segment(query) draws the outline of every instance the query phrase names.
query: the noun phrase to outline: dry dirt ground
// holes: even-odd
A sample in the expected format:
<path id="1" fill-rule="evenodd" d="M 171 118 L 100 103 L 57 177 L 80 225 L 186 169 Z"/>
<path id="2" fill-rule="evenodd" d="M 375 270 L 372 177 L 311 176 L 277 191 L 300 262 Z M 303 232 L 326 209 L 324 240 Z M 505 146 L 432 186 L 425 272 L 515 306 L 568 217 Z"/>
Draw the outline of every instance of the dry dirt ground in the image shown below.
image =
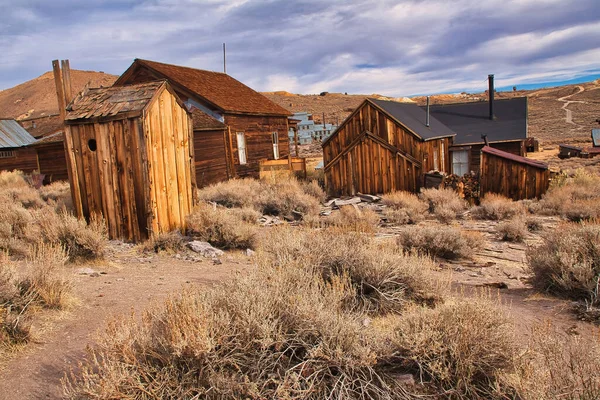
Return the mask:
<path id="1" fill-rule="evenodd" d="M 159 303 L 168 295 L 195 285 L 208 285 L 228 278 L 238 271 L 242 271 L 250 265 L 250 258 L 240 252 L 230 253 L 220 259 L 222 264 L 217 265 L 212 260 L 200 257 L 200 261 L 188 260 L 170 255 L 140 254 L 134 246 L 111 241 L 106 259 L 92 264 L 66 266 L 65 274 L 72 278 L 76 304 L 68 311 L 57 313 L 48 312 L 36 316 L 35 330 L 39 334 L 36 343 L 31 343 L 2 363 L 0 374 L 0 399 L 12 400 L 21 399 L 55 399 L 61 397 L 62 389 L 60 380 L 71 367 L 77 367 L 77 363 L 85 354 L 86 346 L 93 344 L 95 335 L 105 327 L 107 321 L 116 316 L 129 316 L 132 312 L 138 314 L 153 304 Z M 83 269 L 89 269 L 95 271 L 91 275 Z"/>
<path id="2" fill-rule="evenodd" d="M 78 303 L 68 312 L 40 314 L 37 322 L 38 341 L 11 355 L 0 373 L 0 399 L 55 399 L 61 396 L 61 379 L 69 368 L 76 368 L 88 345 L 93 345 L 95 336 L 105 325 L 107 321 L 116 316 L 128 316 L 133 312 L 138 315 L 143 309 L 160 302 L 168 295 L 188 287 L 207 285 L 230 278 L 237 272 L 244 273 L 252 264 L 252 257 L 242 252 L 229 252 L 221 258 L 222 264 L 215 264 L 211 259 L 189 260 L 187 255 L 155 255 L 141 254 L 131 245 L 111 242 L 106 260 L 88 265 L 70 266 L 65 272 L 72 277 Z M 526 342 L 531 326 L 551 322 L 560 335 L 599 335 L 598 328 L 589 323 L 579 321 L 572 311 L 573 302 L 536 293 L 531 287 L 526 266 L 527 246 L 535 246 L 540 240 L 540 233 L 530 234 L 523 245 L 499 241 L 494 230 L 496 222 L 472 220 L 468 216 L 454 223 L 466 230 L 478 231 L 486 238 L 486 246 L 471 260 L 447 261 L 438 259 L 438 272 L 440 279 L 450 279 L 455 295 L 464 296 L 486 295 L 496 297 L 514 318 L 519 340 Z M 542 232 L 555 229 L 559 221 L 556 217 L 541 217 Z M 399 227 L 379 226 L 376 236 L 382 238 L 394 237 Z M 97 272 L 91 276 L 81 274 L 81 268 L 89 268 Z M 436 224 L 439 222 L 429 219 L 420 224 Z M 366 205 L 380 210 L 380 206 Z"/>

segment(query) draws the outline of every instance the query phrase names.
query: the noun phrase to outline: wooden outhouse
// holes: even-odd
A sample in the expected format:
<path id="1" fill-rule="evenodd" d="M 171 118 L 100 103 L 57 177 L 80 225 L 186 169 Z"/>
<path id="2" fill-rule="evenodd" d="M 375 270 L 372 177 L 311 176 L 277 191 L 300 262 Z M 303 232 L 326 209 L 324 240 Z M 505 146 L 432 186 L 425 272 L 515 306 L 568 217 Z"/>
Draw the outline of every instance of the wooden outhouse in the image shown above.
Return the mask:
<path id="1" fill-rule="evenodd" d="M 358 192 L 369 194 L 385 193 L 397 190 L 416 191 L 421 187 L 424 173 L 431 171 L 448 172 L 450 164 L 448 153 L 454 132 L 414 104 L 374 99 L 366 99 L 323 143 L 323 150 L 325 177 L 328 194 L 333 196 L 352 195 Z"/>
<path id="2" fill-rule="evenodd" d="M 513 154 L 488 146 L 484 146 L 481 150 L 480 192 L 482 197 L 487 193 L 497 193 L 509 198 L 516 200 L 539 198 L 546 192 L 549 186 L 550 172 L 546 163 Z"/>
<path id="3" fill-rule="evenodd" d="M 110 237 L 136 241 L 147 238 L 150 234 L 185 228 L 185 218 L 193 209 L 195 194 L 195 179 L 191 116 L 184 105 L 166 81 L 156 81 L 147 83 L 117 87 L 90 89 L 81 93 L 68 105 L 65 118 L 65 144 L 74 206 L 78 216 L 88 219 L 94 214 L 102 214 L 106 221 Z"/>

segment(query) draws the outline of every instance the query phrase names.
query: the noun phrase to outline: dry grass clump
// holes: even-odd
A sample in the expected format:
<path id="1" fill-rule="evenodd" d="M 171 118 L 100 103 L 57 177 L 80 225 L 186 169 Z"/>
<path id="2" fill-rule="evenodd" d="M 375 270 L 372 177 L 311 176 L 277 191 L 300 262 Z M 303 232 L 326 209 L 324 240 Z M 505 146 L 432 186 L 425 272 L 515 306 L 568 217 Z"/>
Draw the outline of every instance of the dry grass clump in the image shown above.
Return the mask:
<path id="1" fill-rule="evenodd" d="M 308 226 L 317 227 L 334 227 L 339 230 L 345 232 L 354 232 L 371 233 L 375 232 L 377 226 L 380 221 L 379 216 L 372 210 L 365 208 L 354 207 L 353 205 L 349 205 L 340 207 L 339 211 L 335 211 L 330 215 L 324 218 L 320 218 L 317 214 L 304 219 Z"/>
<path id="2" fill-rule="evenodd" d="M 368 313 L 377 314 L 392 312 L 397 313 L 402 311 L 408 303 L 432 305 L 442 301 L 447 289 L 446 285 L 434 277 L 433 270 L 435 266 L 431 259 L 419 255 L 406 253 L 398 249 L 394 244 L 387 241 L 381 242 L 367 236 L 352 232 L 341 233 L 335 229 L 328 229 L 317 231 L 306 229 L 291 229 L 286 226 L 272 230 L 266 238 L 262 241 L 259 254 L 267 259 L 266 262 L 276 267 L 283 267 L 290 264 L 299 265 L 304 269 L 311 270 L 327 279 L 347 276 L 356 291 L 357 299 L 347 301 L 349 305 L 357 304 Z"/>
<path id="3" fill-rule="evenodd" d="M 183 237 L 179 231 L 172 231 L 170 232 L 157 234 L 150 237 L 150 239 L 143 243 L 140 247 L 141 251 L 148 252 L 153 252 L 157 253 L 162 252 L 170 253 L 170 254 L 179 252 L 185 249 L 185 242 Z"/>
<path id="4" fill-rule="evenodd" d="M 476 232 L 465 232 L 458 228 L 447 226 L 434 226 L 416 227 L 412 226 L 403 228 L 399 233 L 397 240 L 398 245 L 406 250 L 415 250 L 436 257 L 440 257 L 448 259 L 463 258 L 471 257 L 474 252 L 481 248 L 483 244 L 483 240 L 480 234 Z"/>
<path id="5" fill-rule="evenodd" d="M 70 198 L 68 184 L 60 183 L 52 185 L 47 189 L 43 188 L 39 190 L 33 188 L 27 182 L 26 176 L 18 172 L 0 172 L 0 202 L 0 208 L 4 211 L 0 212 L 0 250 L 9 252 L 10 256 L 27 257 L 32 246 L 44 243 L 64 246 L 72 260 L 83 258 L 89 259 L 101 257 L 106 240 L 106 234 L 103 221 L 94 219 L 87 225 L 84 221 L 80 221 L 65 210 L 66 198 Z"/>
<path id="6" fill-rule="evenodd" d="M 580 221 L 600 218 L 600 176 L 590 174 L 581 169 L 576 171 L 571 178 L 560 174 L 553 182 L 549 190 L 539 203 L 539 212 L 543 214 L 556 215 L 560 215 L 572 221 Z"/>
<path id="7" fill-rule="evenodd" d="M 555 232 L 550 232 L 543 236 L 543 243 L 538 247 L 533 249 L 527 254 L 529 265 L 534 275 L 533 283 L 538 289 L 580 300 L 588 300 L 593 307 L 600 307 L 600 294 L 598 290 L 600 277 L 600 222 L 592 223 L 565 223 L 559 226 Z"/>
<path id="8" fill-rule="evenodd" d="M 492 220 L 503 220 L 510 219 L 516 216 L 524 214 L 526 210 L 523 204 L 512 200 L 501 195 L 492 193 L 487 193 L 481 201 L 481 205 L 473 210 L 473 214 L 476 218 Z"/>
<path id="9" fill-rule="evenodd" d="M 237 249 L 255 248 L 257 237 L 257 227 L 245 221 L 240 215 L 233 213 L 228 208 L 213 206 L 204 202 L 195 207 L 192 213 L 186 218 L 188 233 L 195 238 L 208 242 L 217 247 L 225 249 Z"/>
<path id="10" fill-rule="evenodd" d="M 517 374 L 513 376 L 514 383 L 523 399 L 532 400 L 575 399 L 584 400 L 600 399 L 600 369 L 598 365 L 600 358 L 600 343 L 597 338 L 591 339 L 579 336 L 565 336 L 559 333 L 549 324 L 534 327 L 526 353 L 517 362 Z"/>
<path id="11" fill-rule="evenodd" d="M 433 309 L 414 307 L 401 317 L 391 323 L 390 347 L 383 348 L 381 357 L 385 359 L 390 366 L 414 374 L 417 378 L 438 388 L 437 393 L 443 394 L 442 398 L 467 399 L 513 398 L 513 390 L 503 382 L 502 375 L 505 371 L 512 371 L 516 347 L 511 320 L 498 305 L 483 297 L 446 302 Z"/>
<path id="12" fill-rule="evenodd" d="M 402 224 L 416 224 L 424 219 L 429 206 L 418 198 L 418 196 L 412 193 L 403 191 L 397 191 L 384 195 L 382 198 L 382 203 L 387 206 L 385 213 L 386 218 L 393 223 Z"/>
<path id="13" fill-rule="evenodd" d="M 68 253 L 70 261 L 83 260 L 90 260 L 104 257 L 104 251 L 107 241 L 107 236 L 106 225 L 104 221 L 101 217 L 93 216 L 88 224 L 83 220 L 77 218 L 65 210 L 58 213 L 49 213 L 39 216 L 38 222 L 43 240 L 50 243 L 64 246 Z"/>
<path id="14" fill-rule="evenodd" d="M 317 199 L 321 202 L 325 201 L 327 196 L 323 189 L 317 180 L 309 180 L 311 181 L 302 183 L 302 188 L 305 193 Z"/>
<path id="15" fill-rule="evenodd" d="M 258 198 L 261 192 L 262 188 L 261 182 L 257 180 L 248 178 L 242 179 L 232 179 L 227 181 L 214 184 L 203 188 L 198 191 L 198 199 L 208 202 L 213 202 L 228 208 L 240 207 L 252 207 L 258 202 Z"/>
<path id="16" fill-rule="evenodd" d="M 58 212 L 64 208 L 68 210 L 73 210 L 73 206 L 71 194 L 70 185 L 68 181 L 55 181 L 49 185 L 43 186 L 39 189 L 40 197 L 49 204 L 54 206 L 54 207 Z"/>
<path id="17" fill-rule="evenodd" d="M 68 398 L 134 398 L 138 399 L 197 398 L 211 399 L 240 398 L 284 399 L 367 398 L 387 399 L 398 398 L 375 369 L 376 357 L 364 338 L 366 330 L 360 315 L 347 311 L 344 302 L 352 288 L 341 278 L 328 282 L 299 268 L 261 269 L 228 283 L 220 284 L 198 293 L 186 293 L 168 300 L 164 308 L 147 311 L 140 325 L 133 319 L 112 323 L 99 346 L 84 365 L 80 374 L 74 375 L 66 382 L 65 389 Z"/>
<path id="18" fill-rule="evenodd" d="M 419 197 L 429 205 L 429 212 L 433 214 L 440 222 L 447 223 L 455 219 L 459 213 L 463 212 L 467 208 L 468 204 L 464 199 L 461 199 L 457 192 L 450 188 L 446 188 L 436 189 L 433 188 L 429 189 L 422 189 Z"/>
<path id="19" fill-rule="evenodd" d="M 528 232 L 528 224 L 526 220 L 522 217 L 516 217 L 510 220 L 501 222 L 497 225 L 495 229 L 498 234 L 503 241 L 519 242 L 523 242 Z"/>
<path id="20" fill-rule="evenodd" d="M 260 182 L 263 186 L 258 203 L 255 207 L 264 214 L 271 215 L 280 215 L 286 217 L 292 216 L 292 212 L 297 212 L 303 215 L 316 214 L 320 211 L 320 199 L 311 195 L 306 192 L 301 184 L 298 180 L 290 178 L 288 180 L 271 183 L 264 181 Z"/>
<path id="21" fill-rule="evenodd" d="M 291 178 L 284 181 L 269 182 L 246 178 L 247 179 L 235 179 L 215 184 L 202 189 L 198 193 L 201 200 L 218 204 L 230 208 L 252 208 L 263 214 L 272 215 L 291 216 L 293 211 L 304 215 L 318 213 L 319 209 L 319 201 L 323 198 L 324 194 L 316 184 L 301 184 L 298 180 Z"/>
<path id="22" fill-rule="evenodd" d="M 69 305 L 71 300 L 71 282 L 63 277 L 59 270 L 67 260 L 66 252 L 60 247 L 49 245 L 40 245 L 31 250 L 32 257 L 23 265 L 18 266 L 9 259 L 7 254 L 0 255 L 0 346 L 5 347 L 15 344 L 27 343 L 31 339 L 30 313 L 33 308 L 63 309 Z"/>

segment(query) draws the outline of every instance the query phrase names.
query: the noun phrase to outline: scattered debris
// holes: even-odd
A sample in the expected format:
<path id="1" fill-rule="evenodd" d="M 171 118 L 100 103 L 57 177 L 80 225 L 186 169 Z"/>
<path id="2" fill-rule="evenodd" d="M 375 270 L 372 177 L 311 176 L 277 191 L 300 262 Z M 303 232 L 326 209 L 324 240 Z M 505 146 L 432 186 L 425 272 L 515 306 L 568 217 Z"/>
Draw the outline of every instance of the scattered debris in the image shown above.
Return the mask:
<path id="1" fill-rule="evenodd" d="M 248 249 L 245 250 L 245 252 L 246 256 L 250 257 L 255 255 L 255 251 L 252 251 L 254 250 L 248 248 Z"/>
<path id="2" fill-rule="evenodd" d="M 200 254 L 205 257 L 209 258 L 213 258 L 218 257 L 223 255 L 224 253 L 223 251 L 213 247 L 210 243 L 201 241 L 194 240 L 188 243 L 188 247 L 193 251 Z"/>

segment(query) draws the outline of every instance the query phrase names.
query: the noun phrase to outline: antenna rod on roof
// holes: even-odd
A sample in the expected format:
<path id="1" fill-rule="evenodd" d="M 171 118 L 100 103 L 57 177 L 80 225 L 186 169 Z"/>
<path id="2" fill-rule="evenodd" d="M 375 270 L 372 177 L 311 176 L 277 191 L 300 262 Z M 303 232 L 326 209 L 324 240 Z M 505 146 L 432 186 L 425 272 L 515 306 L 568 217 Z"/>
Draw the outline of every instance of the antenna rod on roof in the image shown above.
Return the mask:
<path id="1" fill-rule="evenodd" d="M 223 66 L 225 75 L 227 73 L 226 68 L 226 45 L 227 44 L 223 43 Z"/>
<path id="2" fill-rule="evenodd" d="M 495 75 L 492 74 L 488 75 L 489 88 L 488 93 L 489 91 L 489 118 L 490 120 L 494 120 L 494 76 Z"/>
<path id="3" fill-rule="evenodd" d="M 430 96 L 427 96 L 426 99 L 426 126 L 429 127 L 430 125 Z"/>

